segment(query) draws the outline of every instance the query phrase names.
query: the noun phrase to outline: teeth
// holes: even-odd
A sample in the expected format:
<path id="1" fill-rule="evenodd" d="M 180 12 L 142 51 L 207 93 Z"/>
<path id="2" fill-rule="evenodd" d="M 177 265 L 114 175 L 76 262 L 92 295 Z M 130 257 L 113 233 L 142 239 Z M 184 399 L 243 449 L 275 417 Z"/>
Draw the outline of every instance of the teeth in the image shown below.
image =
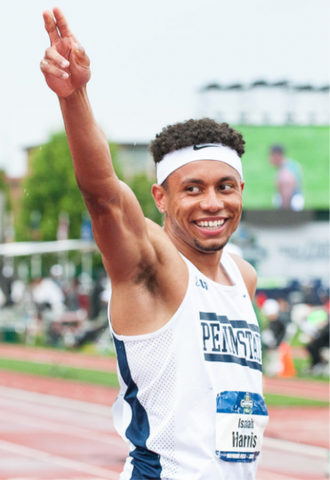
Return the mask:
<path id="1" fill-rule="evenodd" d="M 218 228 L 224 224 L 224 218 L 223 220 L 211 221 L 202 221 L 197 223 L 198 226 L 201 227 L 205 228 L 214 229 Z"/>

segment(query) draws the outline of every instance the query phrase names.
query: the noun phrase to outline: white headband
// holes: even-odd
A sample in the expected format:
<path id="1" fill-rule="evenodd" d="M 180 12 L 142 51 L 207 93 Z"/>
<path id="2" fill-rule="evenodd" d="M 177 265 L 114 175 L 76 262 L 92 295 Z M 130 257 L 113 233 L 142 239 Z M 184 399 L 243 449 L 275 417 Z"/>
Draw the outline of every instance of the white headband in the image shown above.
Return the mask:
<path id="1" fill-rule="evenodd" d="M 162 160 L 157 163 L 157 182 L 160 186 L 169 175 L 186 164 L 192 162 L 202 160 L 213 160 L 222 162 L 228 164 L 238 172 L 242 181 L 243 177 L 241 160 L 236 151 L 229 147 L 216 143 L 211 144 L 207 144 L 191 146 L 182 149 L 176 150 L 164 156 Z"/>

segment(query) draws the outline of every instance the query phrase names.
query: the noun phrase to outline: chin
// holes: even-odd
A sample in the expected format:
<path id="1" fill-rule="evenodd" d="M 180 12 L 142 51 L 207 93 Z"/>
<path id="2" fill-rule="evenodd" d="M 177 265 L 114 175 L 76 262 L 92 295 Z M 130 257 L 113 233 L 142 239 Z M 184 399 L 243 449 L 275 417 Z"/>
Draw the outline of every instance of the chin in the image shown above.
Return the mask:
<path id="1" fill-rule="evenodd" d="M 228 240 L 223 243 L 216 243 L 209 245 L 205 245 L 201 244 L 195 237 L 194 242 L 194 244 L 197 249 L 204 252 L 216 252 L 222 250 L 228 242 Z"/>

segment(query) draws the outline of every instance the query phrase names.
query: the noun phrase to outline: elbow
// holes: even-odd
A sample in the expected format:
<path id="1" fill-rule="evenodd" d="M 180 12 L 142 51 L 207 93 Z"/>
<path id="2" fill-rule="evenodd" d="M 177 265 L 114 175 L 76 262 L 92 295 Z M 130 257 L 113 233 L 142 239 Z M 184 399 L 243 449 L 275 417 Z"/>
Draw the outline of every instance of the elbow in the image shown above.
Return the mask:
<path id="1" fill-rule="evenodd" d="M 119 202 L 119 197 L 118 180 L 116 176 L 115 178 L 108 178 L 101 181 L 94 182 L 91 184 L 86 184 L 86 182 L 82 182 L 76 177 L 78 188 L 79 188 L 87 208 L 91 208 L 93 210 L 97 210 L 108 209 L 109 205 Z"/>
<path id="2" fill-rule="evenodd" d="M 114 191 L 108 188 L 101 188 L 97 191 L 93 191 L 83 187 L 78 183 L 79 188 L 81 192 L 84 202 L 90 214 L 95 213 L 101 214 L 109 211 L 112 206 L 119 203 L 119 196 L 117 191 Z"/>

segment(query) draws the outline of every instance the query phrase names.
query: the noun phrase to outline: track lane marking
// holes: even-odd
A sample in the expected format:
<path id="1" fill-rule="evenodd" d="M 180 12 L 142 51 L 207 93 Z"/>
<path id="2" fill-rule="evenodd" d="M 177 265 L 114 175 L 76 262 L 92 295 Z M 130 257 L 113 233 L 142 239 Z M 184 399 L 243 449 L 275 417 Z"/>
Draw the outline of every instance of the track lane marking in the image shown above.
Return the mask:
<path id="1" fill-rule="evenodd" d="M 256 480 L 303 480 L 303 479 L 296 477 L 287 476 L 287 475 L 279 473 L 270 472 L 266 470 L 260 469 L 260 475 L 258 475 L 258 470 L 257 473 Z"/>
<path id="2" fill-rule="evenodd" d="M 301 443 L 295 443 L 290 441 L 282 440 L 277 439 L 268 437 L 264 437 L 263 442 L 263 447 L 267 447 L 267 448 L 286 451 L 292 453 L 296 453 L 298 454 L 311 456 L 323 459 L 328 459 L 329 450 L 325 448 L 321 447 L 314 446 Z"/>
<path id="3" fill-rule="evenodd" d="M 112 412 L 111 407 L 98 404 L 78 400 L 74 400 L 56 396 L 28 391 L 9 387 L 0 386 L 0 395 L 19 400 L 32 402 L 57 407 L 80 411 L 88 413 L 92 413 L 96 415 L 109 416 L 112 418 Z"/>
<path id="4" fill-rule="evenodd" d="M 76 436 L 90 440 L 100 441 L 113 446 L 120 447 L 127 450 L 126 455 L 128 452 L 125 442 L 116 434 L 114 435 L 110 433 L 103 433 L 93 430 L 81 427 L 70 426 L 66 424 L 57 423 L 37 418 L 31 419 L 31 415 L 17 414 L 15 411 L 14 418 L 9 419 L 11 423 L 18 423 L 18 424 L 46 430 L 59 433 Z M 4 421 L 8 420 L 8 414 L 3 414 L 0 411 L 0 419 Z"/>
<path id="5" fill-rule="evenodd" d="M 64 468 L 81 472 L 88 473 L 102 479 L 117 480 L 119 479 L 119 473 L 100 467 L 93 466 L 88 464 L 45 452 L 25 446 L 18 445 L 8 441 L 0 440 L 0 449 L 13 453 L 35 459 L 41 461 L 51 463 Z"/>
<path id="6" fill-rule="evenodd" d="M 62 478 L 59 480 L 100 480 L 100 478 L 98 477 L 89 477 L 83 476 L 85 477 L 78 477 Z M 37 477 L 33 476 L 35 477 L 9 477 L 4 480 L 45 480 L 40 477 Z M 54 480 L 58 480 L 56 479 L 51 479 Z"/>
<path id="7" fill-rule="evenodd" d="M 0 386 L 0 395 L 14 399 L 47 405 L 60 408 L 64 408 L 93 414 L 103 416 L 112 416 L 111 408 L 106 406 L 87 402 L 68 399 L 61 397 L 22 390 L 9 387 L 4 387 Z M 264 437 L 264 447 L 268 448 L 306 455 L 310 455 L 323 459 L 328 457 L 328 449 L 320 447 L 304 444 L 268 437 Z"/>

